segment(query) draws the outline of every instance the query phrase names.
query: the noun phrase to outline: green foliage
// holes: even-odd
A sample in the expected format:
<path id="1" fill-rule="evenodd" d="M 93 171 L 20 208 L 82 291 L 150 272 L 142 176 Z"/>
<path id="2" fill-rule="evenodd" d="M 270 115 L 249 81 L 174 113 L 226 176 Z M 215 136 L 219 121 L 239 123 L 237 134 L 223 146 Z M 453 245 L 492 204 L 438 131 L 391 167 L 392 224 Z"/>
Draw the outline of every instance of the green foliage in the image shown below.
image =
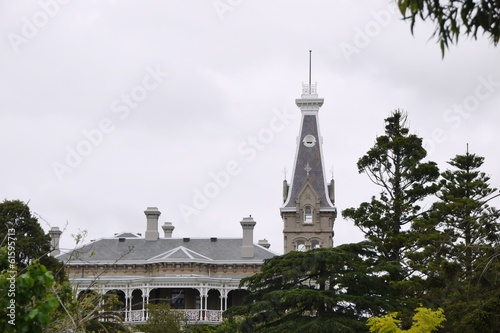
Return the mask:
<path id="1" fill-rule="evenodd" d="M 185 327 L 183 332 L 188 333 L 214 333 L 218 332 L 219 333 L 224 332 L 217 329 L 219 328 L 215 326 L 205 325 L 188 325 Z M 236 332 L 233 330 L 234 331 L 229 331 L 232 333 Z"/>
<path id="2" fill-rule="evenodd" d="M 461 34 L 477 39 L 478 33 L 486 34 L 491 40 L 494 45 L 498 44 L 500 37 L 500 3 L 496 0 L 485 0 L 481 1 L 469 0 L 450 0 L 446 1 L 416 0 L 398 0 L 397 3 L 401 12 L 406 20 L 411 21 L 411 31 L 414 32 L 414 28 L 417 18 L 424 20 L 431 20 L 435 25 L 435 30 L 434 34 L 438 39 L 443 56 L 450 44 L 457 43 Z"/>
<path id="3" fill-rule="evenodd" d="M 362 202 L 359 207 L 345 209 L 341 214 L 347 219 L 351 220 L 358 226 L 375 250 L 370 257 L 378 271 L 387 274 L 387 278 L 393 287 L 386 296 L 396 300 L 393 304 L 403 318 L 403 326 L 409 326 L 411 322 L 411 312 L 421 301 L 421 297 L 424 293 L 421 277 L 413 271 L 410 257 L 411 253 L 419 251 L 418 242 L 425 234 L 417 232 L 412 228 L 413 222 L 425 213 L 421 207 L 423 201 L 438 190 L 438 186 L 435 182 L 439 176 L 438 166 L 433 162 L 424 162 L 427 153 L 422 144 L 422 139 L 410 133 L 407 123 L 407 115 L 401 111 L 395 110 L 385 121 L 385 134 L 376 138 L 375 144 L 357 163 L 359 173 L 366 173 L 370 180 L 379 187 L 381 191 L 377 199 L 374 195 L 369 202 Z"/>
<path id="4" fill-rule="evenodd" d="M 15 242 L 16 265 L 20 269 L 26 268 L 33 260 L 37 260 L 41 264 L 45 266 L 48 270 L 52 272 L 58 282 L 63 282 L 66 278 L 62 263 L 56 259 L 48 255 L 51 251 L 51 240 L 49 235 L 44 232 L 37 220 L 32 214 L 27 204 L 17 200 L 10 201 L 6 200 L 0 204 L 0 239 L 3 240 L 2 244 L 5 245 L 8 240 L 8 229 L 14 230 Z"/>
<path id="5" fill-rule="evenodd" d="M 341 213 L 344 217 L 353 221 L 364 233 L 367 239 L 375 245 L 378 251 L 378 259 L 381 263 L 386 262 L 391 276 L 394 281 L 400 281 L 404 276 L 401 266 L 405 260 L 405 252 L 413 247 L 415 237 L 408 227 L 422 212 L 420 202 L 436 191 L 438 187 L 433 182 L 439 177 L 439 171 L 435 163 L 422 161 L 426 156 L 426 152 L 422 145 L 422 139 L 410 133 L 407 124 L 407 115 L 397 109 L 386 119 L 385 134 L 376 138 L 376 143 L 357 163 L 359 173 L 366 173 L 372 182 L 382 189 L 379 198 L 373 196 L 370 202 L 364 202 L 357 208 L 346 209 Z"/>
<path id="6" fill-rule="evenodd" d="M 229 318 L 225 318 L 219 326 L 217 326 L 214 332 L 219 333 L 236 333 L 241 332 L 239 329 L 244 321 L 243 317 L 231 317 Z"/>
<path id="7" fill-rule="evenodd" d="M 11 229 L 15 230 L 16 242 L 16 256 L 17 266 L 22 268 L 28 266 L 32 260 L 38 260 L 51 251 L 50 246 L 50 236 L 43 231 L 35 217 L 33 217 L 28 206 L 24 203 L 18 200 L 10 201 L 5 200 L 3 203 L 0 203 L 0 237 L 3 239 L 7 234 L 7 229 Z"/>
<path id="8" fill-rule="evenodd" d="M 499 196 L 498 190 L 489 186 L 489 177 L 479 170 L 485 159 L 468 153 L 464 155 L 457 155 L 449 163 L 454 169 L 443 172 L 439 183 L 441 188 L 437 195 L 438 200 L 427 215 L 416 221 L 414 227 L 428 236 L 419 240 L 423 250 L 418 253 L 414 253 L 412 258 L 415 268 L 424 273 L 426 277 L 426 299 L 445 308 L 448 319 L 446 326 L 452 332 L 495 332 L 500 325 L 500 222 L 500 211 L 490 205 L 491 200 Z"/>
<path id="9" fill-rule="evenodd" d="M 402 330 L 399 326 L 402 321 L 397 319 L 397 313 L 393 313 L 380 317 L 372 317 L 367 320 L 367 325 L 372 333 L 430 333 L 439 329 L 445 320 L 444 311 L 440 308 L 436 311 L 426 308 L 420 307 L 416 309 L 416 313 L 413 317 L 413 324 L 411 328 L 407 330 Z"/>
<path id="10" fill-rule="evenodd" d="M 422 139 L 409 133 L 406 114 L 398 110 L 385 120 L 385 135 L 377 137 L 375 144 L 357 163 L 359 173 L 366 173 L 372 182 L 379 186 L 382 192 L 379 199 L 372 197 L 371 202 L 364 202 L 357 208 L 349 208 L 342 212 L 344 217 L 352 220 L 365 234 L 368 239 L 376 244 L 382 256 L 391 261 L 399 261 L 402 257 L 402 250 L 410 245 L 406 243 L 409 232 L 403 231 L 403 227 L 411 223 L 421 212 L 421 208 L 418 203 L 438 189 L 432 182 L 438 178 L 439 170 L 434 162 L 421 162 L 426 157 L 426 152 L 422 145 Z"/>
<path id="11" fill-rule="evenodd" d="M 94 333 L 128 332 L 128 330 L 123 324 L 123 319 L 117 310 L 123 307 L 123 303 L 118 298 L 116 294 L 100 294 L 94 291 L 90 290 L 77 296 L 72 288 L 67 283 L 56 288 L 54 291 L 58 298 L 61 308 L 55 315 L 47 329 L 47 332 L 54 333 L 60 333 L 67 332 L 68 328 L 76 332 L 96 332 Z"/>
<path id="12" fill-rule="evenodd" d="M 265 261 L 260 273 L 242 280 L 241 284 L 246 285 L 250 293 L 242 306 L 230 308 L 227 313 L 230 320 L 242 320 L 239 328 L 241 332 L 365 332 L 364 319 L 367 314 L 375 315 L 391 308 L 391 300 L 384 296 L 390 287 L 383 274 L 379 274 L 370 261 L 365 261 L 364 258 L 372 256 L 373 249 L 365 243 L 343 245 L 335 248 L 325 248 L 312 250 L 305 252 L 291 252 L 283 256 L 278 256 Z"/>
<path id="13" fill-rule="evenodd" d="M 186 322 L 185 317 L 183 313 L 175 310 L 171 308 L 169 304 L 149 304 L 147 307 L 149 315 L 147 321 L 141 328 L 145 333 L 178 333 L 182 332 L 182 325 Z"/>
<path id="14" fill-rule="evenodd" d="M 6 246 L 2 246 L 4 247 L 0 247 L 0 273 L 9 269 L 9 264 L 8 247 Z"/>
<path id="15" fill-rule="evenodd" d="M 32 333 L 43 332 L 52 319 L 52 317 L 59 305 L 56 297 L 49 292 L 54 283 L 54 279 L 51 273 L 42 265 L 35 262 L 27 267 L 27 271 L 23 274 L 18 276 L 11 275 L 5 271 L 0 279 L 0 305 L 2 313 L 0 319 L 0 332 L 16 332 L 20 333 L 27 332 Z M 15 289 L 10 287 L 13 282 L 15 283 Z M 14 306 L 16 311 L 11 311 Z M 11 302 L 15 299 L 15 303 Z"/>

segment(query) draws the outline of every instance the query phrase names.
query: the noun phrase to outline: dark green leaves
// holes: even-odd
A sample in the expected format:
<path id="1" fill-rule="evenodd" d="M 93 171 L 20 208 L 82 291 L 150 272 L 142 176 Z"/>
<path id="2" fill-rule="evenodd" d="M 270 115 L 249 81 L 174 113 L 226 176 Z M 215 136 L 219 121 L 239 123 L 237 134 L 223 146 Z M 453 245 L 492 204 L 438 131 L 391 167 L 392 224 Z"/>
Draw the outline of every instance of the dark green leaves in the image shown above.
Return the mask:
<path id="1" fill-rule="evenodd" d="M 438 187 L 434 182 L 439 177 L 439 171 L 435 163 L 422 161 L 426 156 L 426 152 L 422 145 L 422 139 L 410 133 L 407 123 L 407 114 L 397 109 L 385 120 L 385 134 L 376 138 L 376 144 L 357 162 L 359 173 L 365 173 L 369 176 L 370 180 L 381 188 L 380 198 L 372 197 L 371 202 L 364 202 L 357 208 L 349 208 L 342 212 L 344 217 L 351 220 L 365 233 L 366 237 L 376 245 L 381 256 L 390 261 L 401 261 L 403 251 L 412 247 L 409 234 L 404 227 L 412 223 L 422 212 L 419 202 L 437 191 Z"/>
<path id="2" fill-rule="evenodd" d="M 385 308 L 390 307 L 387 292 L 390 287 L 383 273 L 369 258 L 373 256 L 374 250 L 366 243 L 344 245 L 334 248 L 325 248 L 302 252 L 291 252 L 286 255 L 272 258 L 266 261 L 260 273 L 242 280 L 242 284 L 246 285 L 250 293 L 243 306 L 231 308 L 227 311 L 231 318 L 244 317 L 241 327 L 242 332 L 364 332 L 367 328 L 363 325 L 366 316 L 381 313 Z"/>
<path id="3" fill-rule="evenodd" d="M 433 36 L 437 36 L 443 56 L 450 44 L 457 43 L 461 34 L 477 39 L 479 31 L 489 37 L 494 45 L 498 44 L 500 37 L 500 3 L 496 0 L 485 0 L 481 1 L 469 0 L 450 0 L 446 1 L 418 0 L 398 0 L 397 4 L 405 20 L 409 20 L 411 24 L 411 32 L 414 33 L 414 28 L 417 18 L 434 22 L 435 26 L 435 30 Z"/>
<path id="4" fill-rule="evenodd" d="M 52 317 L 59 305 L 58 301 L 54 295 L 49 292 L 50 288 L 54 285 L 54 279 L 51 273 L 42 265 L 35 263 L 28 267 L 27 272 L 15 278 L 15 287 L 14 291 L 10 288 L 11 280 L 7 279 L 12 276 L 4 272 L 0 278 L 0 305 L 2 309 L 2 315 L 0 319 L 0 331 L 5 332 L 30 332 L 28 333 L 45 332 L 47 325 L 51 322 Z M 15 317 L 8 317 L 10 303 L 13 298 L 15 301 Z"/>

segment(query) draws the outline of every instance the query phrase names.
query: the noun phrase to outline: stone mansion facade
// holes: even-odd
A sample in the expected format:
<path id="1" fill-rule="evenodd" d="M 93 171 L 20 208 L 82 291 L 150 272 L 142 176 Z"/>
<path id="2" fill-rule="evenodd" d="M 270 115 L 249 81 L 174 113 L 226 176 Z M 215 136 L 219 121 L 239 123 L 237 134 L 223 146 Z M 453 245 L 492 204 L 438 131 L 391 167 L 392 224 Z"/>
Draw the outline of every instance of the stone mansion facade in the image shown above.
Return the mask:
<path id="1" fill-rule="evenodd" d="M 242 278 L 259 272 L 265 260 L 277 255 L 269 250 L 270 245 L 265 239 L 254 243 L 253 232 L 256 223 L 251 216 L 241 219 L 242 238 L 173 238 L 174 226 L 170 223 L 162 224 L 163 237 L 158 233 L 160 211 L 155 207 L 149 207 L 145 210 L 146 220 L 146 234 L 123 233 L 93 241 L 67 253 L 59 254 L 58 244 L 61 232 L 57 227 L 50 230 L 55 257 L 66 263 L 71 282 L 78 292 L 94 290 L 100 293 L 115 293 L 124 305 L 120 311 L 125 323 L 143 323 L 147 318 L 146 304 L 168 302 L 174 308 L 184 312 L 189 322 L 216 324 L 222 321 L 222 313 L 232 306 L 241 304 L 247 291 L 239 285 Z M 284 253 L 333 246 L 333 227 L 336 216 L 336 208 L 334 202 L 334 182 L 327 183 L 325 175 L 318 115 L 323 99 L 318 97 L 315 84 L 303 84 L 301 99 L 295 101 L 302 115 L 293 170 L 290 182 L 283 181 L 283 204 L 280 211 L 284 226 Z"/>

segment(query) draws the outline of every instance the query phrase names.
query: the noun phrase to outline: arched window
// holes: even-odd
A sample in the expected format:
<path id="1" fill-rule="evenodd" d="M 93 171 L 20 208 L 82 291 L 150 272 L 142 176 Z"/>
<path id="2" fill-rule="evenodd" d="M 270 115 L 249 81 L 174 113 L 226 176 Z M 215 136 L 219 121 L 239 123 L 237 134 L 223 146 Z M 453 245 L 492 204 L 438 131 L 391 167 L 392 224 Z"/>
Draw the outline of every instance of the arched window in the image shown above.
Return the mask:
<path id="1" fill-rule="evenodd" d="M 312 207 L 308 205 L 304 207 L 304 223 L 313 223 L 313 211 Z"/>
<path id="2" fill-rule="evenodd" d="M 321 245 L 319 240 L 311 240 L 311 249 L 321 248 Z"/>
<path id="3" fill-rule="evenodd" d="M 306 251 L 305 241 L 301 240 L 300 240 L 296 242 L 296 251 L 302 252 Z"/>

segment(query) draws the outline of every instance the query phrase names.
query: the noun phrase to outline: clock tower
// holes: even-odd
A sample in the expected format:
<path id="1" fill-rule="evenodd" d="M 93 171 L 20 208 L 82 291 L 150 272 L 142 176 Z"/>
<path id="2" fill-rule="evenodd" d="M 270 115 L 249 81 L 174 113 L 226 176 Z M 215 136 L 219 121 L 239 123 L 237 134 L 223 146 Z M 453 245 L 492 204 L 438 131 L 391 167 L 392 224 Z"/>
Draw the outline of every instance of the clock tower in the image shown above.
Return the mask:
<path id="1" fill-rule="evenodd" d="M 333 178 L 327 185 L 322 152 L 322 138 L 320 134 L 318 116 L 319 110 L 325 100 L 317 97 L 316 84 L 311 84 L 309 79 L 309 84 L 303 84 L 301 99 L 296 99 L 296 103 L 302 114 L 293 170 L 289 184 L 285 178 L 283 185 L 283 205 L 280 210 L 284 225 L 284 254 L 293 251 L 305 251 L 311 249 L 323 247 L 333 247 L 333 227 L 337 212 L 334 197 L 334 183 Z"/>

